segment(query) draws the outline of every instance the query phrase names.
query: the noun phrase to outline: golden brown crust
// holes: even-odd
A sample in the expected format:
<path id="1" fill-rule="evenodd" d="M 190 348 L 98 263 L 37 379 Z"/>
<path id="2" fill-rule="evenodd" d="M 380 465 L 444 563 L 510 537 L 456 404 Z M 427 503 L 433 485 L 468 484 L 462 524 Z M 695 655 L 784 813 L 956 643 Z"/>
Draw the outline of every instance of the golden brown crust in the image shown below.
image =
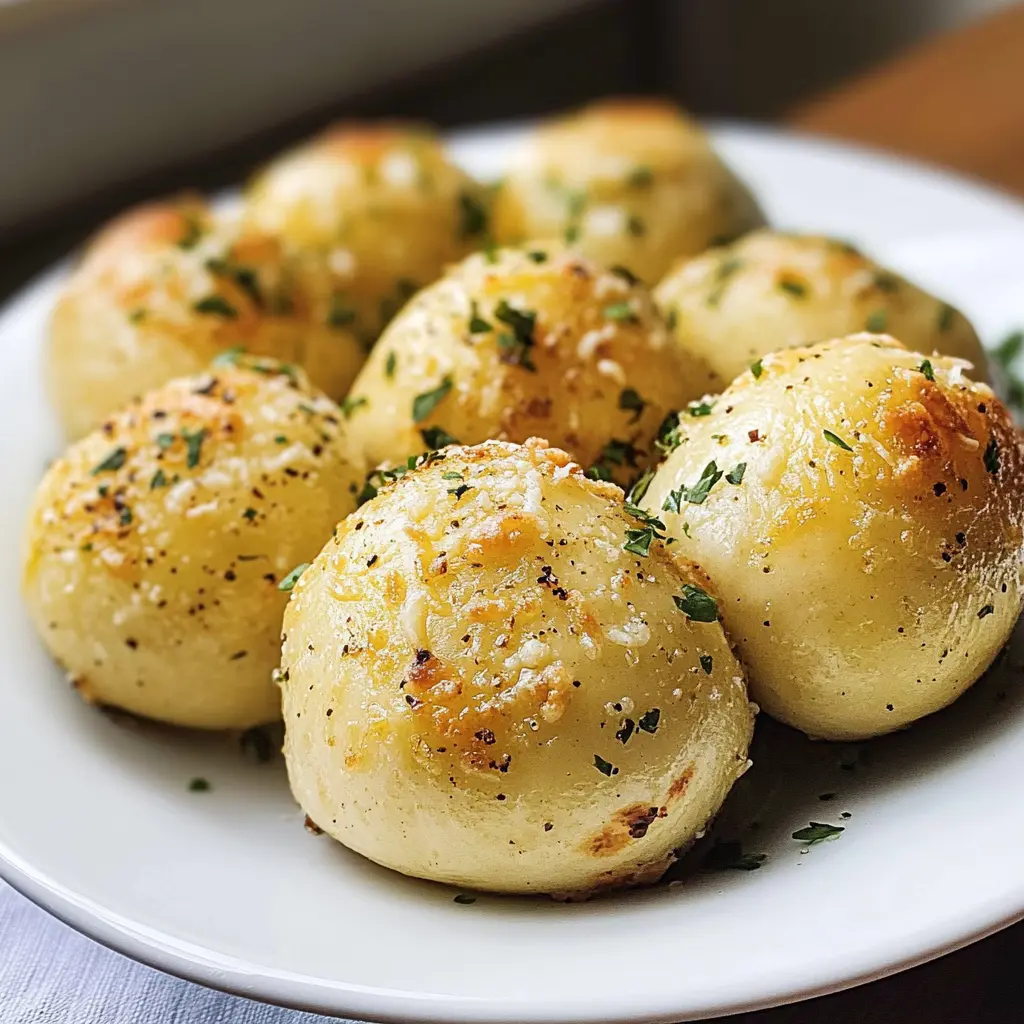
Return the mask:
<path id="1" fill-rule="evenodd" d="M 645 555 L 626 550 L 627 531 L 643 525 L 624 513 L 618 488 L 585 478 L 564 453 L 535 440 L 523 446 L 499 442 L 445 448 L 387 485 L 344 523 L 296 588 L 286 614 L 283 660 L 288 765 L 294 793 L 309 814 L 335 837 L 372 858 L 408 873 L 502 891 L 580 891 L 645 877 L 704 826 L 744 762 L 751 721 L 740 672 L 716 622 L 691 623 L 672 598 L 694 579 L 653 542 Z M 657 807 L 656 824 L 640 820 L 650 806 Z M 581 836 L 605 836 L 582 849 Z"/>
<path id="2" fill-rule="evenodd" d="M 518 442 L 540 435 L 567 451 L 586 468 L 627 486 L 651 460 L 654 433 L 667 412 L 704 393 L 708 380 L 702 365 L 676 353 L 666 342 L 666 330 L 643 287 L 621 274 L 602 271 L 557 245 L 538 245 L 471 257 L 435 285 L 419 294 L 385 332 L 352 390 L 364 402 L 351 421 L 371 463 L 398 462 L 431 446 L 431 435 L 453 437 L 469 445 L 493 438 Z M 437 399 L 424 407 L 422 397 L 433 392 Z"/>
<path id="3" fill-rule="evenodd" d="M 987 379 L 986 361 L 977 335 L 961 312 L 875 262 L 844 241 L 822 236 L 792 234 L 764 229 L 677 264 L 654 290 L 657 303 L 672 325 L 677 344 L 705 360 L 716 376 L 718 391 L 767 353 L 866 330 L 894 334 L 911 349 L 930 355 L 935 352 L 969 360 L 973 379 Z"/>
<path id="4" fill-rule="evenodd" d="M 337 406 L 311 388 L 302 373 L 274 362 L 242 359 L 191 378 L 174 381 L 111 418 L 52 464 L 37 493 L 26 535 L 23 589 L 32 617 L 48 646 L 90 699 L 163 721 L 206 728 L 242 728 L 276 718 L 278 699 L 269 677 L 277 661 L 280 617 L 286 598 L 277 586 L 292 567 L 315 554 L 338 517 L 352 507 L 363 467 L 352 459 Z"/>
<path id="5" fill-rule="evenodd" d="M 1024 448 L 1009 414 L 987 385 L 969 381 L 959 360 L 916 354 L 886 336 L 864 334 L 765 356 L 757 374 L 745 372 L 716 401 L 708 417 L 682 418 L 678 444 L 656 475 L 642 503 L 663 516 L 678 553 L 696 559 L 715 579 L 726 627 L 751 675 L 752 695 L 770 713 L 816 736 L 850 740 L 893 730 L 947 704 L 970 686 L 997 653 L 1016 620 L 1024 594 L 1021 577 L 1024 513 L 1017 498 L 1024 484 Z M 702 475 L 714 481 L 710 488 L 695 487 Z"/>

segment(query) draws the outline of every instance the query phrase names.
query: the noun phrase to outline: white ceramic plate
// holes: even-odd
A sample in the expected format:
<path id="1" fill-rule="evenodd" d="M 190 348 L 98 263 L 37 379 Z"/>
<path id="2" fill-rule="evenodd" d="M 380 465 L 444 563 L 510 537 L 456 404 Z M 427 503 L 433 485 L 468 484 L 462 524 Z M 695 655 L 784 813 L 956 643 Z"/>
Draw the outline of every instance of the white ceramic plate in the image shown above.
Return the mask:
<path id="1" fill-rule="evenodd" d="M 256 764 L 241 757 L 236 742 L 119 724 L 82 704 L 47 659 L 18 602 L 19 535 L 30 492 L 59 443 L 39 379 L 46 316 L 61 278 L 60 267 L 31 286 L 0 315 L 0 524 L 0 643 L 5 656 L 0 681 L 0 857 L 4 878 L 66 922 L 128 955 L 188 978 L 260 999 L 359 1018 L 446 1021 L 676 1021 L 760 1007 L 838 989 L 924 961 L 1005 926 L 1024 914 L 1024 815 L 1020 814 L 1019 779 L 1024 756 L 1024 693 L 1018 685 L 1023 636 L 999 667 L 953 708 L 903 734 L 859 748 L 810 743 L 762 721 L 754 768 L 730 802 L 720 833 L 769 858 L 760 871 L 701 874 L 687 883 L 575 905 L 482 896 L 471 906 L 453 902 L 454 891 L 392 874 L 303 829 L 279 762 Z M 964 307 L 990 342 L 1024 318 L 1024 207 L 996 193 L 934 171 L 815 141 L 726 127 L 716 134 L 726 156 L 753 185 L 775 224 L 847 236 Z M 499 174 L 517 134 L 507 131 L 464 135 L 453 143 L 460 159 L 480 174 Z M 790 834 L 811 820 L 844 824 L 842 837 L 806 850 Z M 188 792 L 193 776 L 210 779 L 212 792 Z"/>

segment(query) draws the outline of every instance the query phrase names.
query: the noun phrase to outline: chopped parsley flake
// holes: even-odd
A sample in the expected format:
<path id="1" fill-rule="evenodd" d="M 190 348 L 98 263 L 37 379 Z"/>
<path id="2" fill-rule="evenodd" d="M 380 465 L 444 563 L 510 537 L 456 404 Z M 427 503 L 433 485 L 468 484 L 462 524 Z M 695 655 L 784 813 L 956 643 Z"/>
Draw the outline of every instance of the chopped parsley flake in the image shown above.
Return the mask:
<path id="1" fill-rule="evenodd" d="M 156 435 L 155 441 L 161 450 L 166 450 L 174 444 L 176 435 L 164 432 Z"/>
<path id="2" fill-rule="evenodd" d="M 397 359 L 395 351 L 390 351 L 386 358 L 384 372 L 387 379 L 392 379 L 394 376 L 397 364 Z"/>
<path id="3" fill-rule="evenodd" d="M 654 445 L 664 453 L 668 454 L 675 450 L 682 442 L 682 437 L 679 430 L 679 413 L 672 412 L 667 415 L 659 427 L 658 434 Z"/>
<path id="4" fill-rule="evenodd" d="M 646 405 L 646 403 L 635 389 L 631 388 L 626 388 L 620 394 L 618 404 L 619 410 L 629 411 L 633 413 L 630 423 L 636 423 L 641 416 Z"/>
<path id="5" fill-rule="evenodd" d="M 778 282 L 778 288 L 783 291 L 795 297 L 799 298 L 806 297 L 808 290 L 807 285 L 803 282 L 794 278 L 788 277 L 783 277 Z"/>
<path id="6" fill-rule="evenodd" d="M 725 478 L 728 483 L 735 485 L 741 485 L 747 466 L 746 462 L 740 462 L 731 470 L 726 474 Z"/>
<path id="7" fill-rule="evenodd" d="M 472 905 L 477 901 L 477 897 L 469 894 L 460 893 L 453 898 L 453 902 L 460 905 Z"/>
<path id="8" fill-rule="evenodd" d="M 196 777 L 191 779 L 188 785 L 188 790 L 191 792 L 207 792 L 212 789 L 211 785 L 207 779 L 200 777 Z"/>
<path id="9" fill-rule="evenodd" d="M 627 178 L 627 186 L 634 188 L 645 188 L 650 186 L 653 180 L 653 171 L 647 166 L 640 165 L 631 170 Z"/>
<path id="10" fill-rule="evenodd" d="M 414 423 L 419 423 L 427 419 L 437 406 L 447 395 L 451 391 L 453 384 L 451 376 L 445 376 L 440 385 L 430 391 L 419 394 L 413 399 L 412 408 L 412 415 Z"/>
<path id="11" fill-rule="evenodd" d="M 888 315 L 886 310 L 882 309 L 873 312 L 869 315 L 865 323 L 865 329 L 870 332 L 875 333 L 880 333 L 885 331 L 888 323 Z"/>
<path id="12" fill-rule="evenodd" d="M 448 488 L 447 493 L 455 497 L 456 502 L 471 488 L 470 485 L 463 483 L 454 488 Z"/>
<path id="13" fill-rule="evenodd" d="M 983 459 L 983 463 L 986 471 L 993 475 L 998 474 L 1000 467 L 1000 461 L 999 446 L 994 435 L 989 441 L 984 452 Z"/>
<path id="14" fill-rule="evenodd" d="M 203 314 L 215 315 L 227 319 L 234 319 L 238 317 L 238 310 L 221 295 L 210 295 L 196 302 L 192 308 L 197 312 Z"/>
<path id="15" fill-rule="evenodd" d="M 653 735 L 657 731 L 660 720 L 660 709 L 656 708 L 652 708 L 643 714 L 637 722 L 637 728 L 642 731 Z"/>
<path id="16" fill-rule="evenodd" d="M 876 288 L 883 292 L 891 294 L 899 290 L 899 279 L 893 274 L 887 271 L 878 271 L 874 276 L 873 282 Z"/>
<path id="17" fill-rule="evenodd" d="M 119 526 L 127 526 L 131 524 L 133 520 L 132 512 L 129 506 L 123 504 L 119 511 Z"/>
<path id="18" fill-rule="evenodd" d="M 187 452 L 186 461 L 187 468 L 192 469 L 199 465 L 200 459 L 201 449 L 206 436 L 206 428 L 201 428 L 194 432 L 191 432 L 186 429 L 182 429 L 181 434 L 186 443 L 186 448 Z"/>
<path id="19" fill-rule="evenodd" d="M 184 250 L 190 250 L 197 245 L 203 234 L 203 228 L 201 222 L 197 217 L 190 215 L 184 215 L 183 233 L 176 246 Z"/>
<path id="20" fill-rule="evenodd" d="M 688 404 L 687 409 L 688 414 L 692 417 L 702 417 L 710 415 L 714 407 L 714 402 L 701 401 L 699 402 L 692 402 Z"/>
<path id="21" fill-rule="evenodd" d="M 663 522 L 633 504 L 627 502 L 624 507 L 625 511 L 643 524 L 642 528 L 630 528 L 625 531 L 626 540 L 623 546 L 623 550 L 643 556 L 648 557 L 651 543 L 656 539 L 665 540 L 665 526 Z"/>
<path id="22" fill-rule="evenodd" d="M 603 758 L 599 754 L 594 754 L 594 765 L 600 773 L 608 777 L 618 774 L 619 769 Z"/>
<path id="23" fill-rule="evenodd" d="M 486 208 L 475 196 L 463 190 L 458 197 L 460 220 L 459 230 L 461 238 L 468 238 L 485 234 L 488 226 L 488 217 Z"/>
<path id="24" fill-rule="evenodd" d="M 809 825 L 792 833 L 792 839 L 812 845 L 837 837 L 844 831 L 845 827 L 811 821 Z"/>
<path id="25" fill-rule="evenodd" d="M 219 353 L 212 361 L 212 366 L 237 366 L 239 357 L 245 354 L 245 349 L 241 346 L 233 346 Z"/>
<path id="26" fill-rule="evenodd" d="M 627 302 L 619 302 L 604 307 L 603 311 L 603 315 L 606 319 L 614 321 L 636 321 L 637 317 L 631 305 Z"/>
<path id="27" fill-rule="evenodd" d="M 462 481 L 464 478 L 461 473 L 454 471 L 447 471 L 442 474 L 442 479 L 447 480 L 457 480 Z"/>
<path id="28" fill-rule="evenodd" d="M 634 214 L 628 217 L 626 223 L 626 229 L 628 234 L 633 237 L 642 237 L 646 232 L 646 227 L 642 219 Z"/>
<path id="29" fill-rule="evenodd" d="M 257 510 L 251 507 L 247 507 L 242 513 L 242 517 L 249 521 L 253 521 L 257 516 Z"/>
<path id="30" fill-rule="evenodd" d="M 693 584 L 684 584 L 682 588 L 683 597 L 676 596 L 672 597 L 677 607 L 681 611 L 691 620 L 697 622 L 708 623 L 717 621 L 718 615 L 717 601 L 703 589 Z"/>
<path id="31" fill-rule="evenodd" d="M 827 441 L 848 452 L 853 452 L 853 448 L 844 440 L 831 430 L 825 429 L 823 431 L 823 435 Z"/>
<path id="32" fill-rule="evenodd" d="M 602 450 L 601 461 L 608 462 L 618 465 L 627 465 L 634 468 L 637 464 L 637 458 L 642 452 L 628 441 L 612 438 L 607 442 Z"/>
<path id="33" fill-rule="evenodd" d="M 368 398 L 365 396 L 347 396 L 339 405 L 341 411 L 345 419 L 350 419 L 353 413 L 359 409 L 368 405 Z"/>
<path id="34" fill-rule="evenodd" d="M 713 487 L 721 480 L 723 473 L 717 466 L 716 462 L 712 460 L 705 466 L 699 479 L 692 487 L 681 486 L 669 492 L 664 501 L 663 510 L 679 513 L 683 501 L 691 504 L 700 505 L 704 503 Z"/>
<path id="35" fill-rule="evenodd" d="M 632 486 L 627 496 L 627 502 L 634 505 L 638 504 L 646 494 L 654 475 L 654 470 L 649 468 L 642 474 Z"/>
<path id="36" fill-rule="evenodd" d="M 750 365 L 751 372 L 755 379 L 759 379 L 763 372 L 763 363 L 762 359 L 759 359 Z"/>
<path id="37" fill-rule="evenodd" d="M 713 669 L 713 657 L 710 655 L 705 655 L 703 654 L 699 656 L 699 662 L 701 667 L 705 674 L 710 675 Z"/>
<path id="38" fill-rule="evenodd" d="M 254 269 L 229 259 L 209 259 L 206 264 L 207 269 L 213 274 L 234 282 L 251 300 L 255 306 L 262 307 L 264 302 L 257 275 Z"/>
<path id="39" fill-rule="evenodd" d="M 979 611 L 977 616 L 980 620 L 994 613 L 994 606 L 990 604 L 985 604 Z"/>
<path id="40" fill-rule="evenodd" d="M 288 592 L 292 591 L 297 582 L 306 569 L 308 568 L 310 563 L 301 563 L 292 569 L 278 584 L 278 590 Z"/>
<path id="41" fill-rule="evenodd" d="M 125 463 L 127 455 L 127 451 L 123 446 L 118 446 L 111 450 L 102 461 L 97 464 L 91 471 L 91 475 L 95 476 L 103 472 L 112 472 L 121 468 Z"/>
<path id="42" fill-rule="evenodd" d="M 730 256 L 723 259 L 716 268 L 714 278 L 714 286 L 707 296 L 706 305 L 714 307 L 719 304 L 731 277 L 743 267 L 743 260 Z M 675 321 L 673 316 L 670 329 L 675 326 Z"/>
<path id="43" fill-rule="evenodd" d="M 548 257 L 547 253 L 541 250 L 529 250 L 526 254 L 529 259 L 535 263 L 541 264 L 547 261 Z"/>
<path id="44" fill-rule="evenodd" d="M 168 481 L 163 469 L 158 469 L 152 478 L 150 484 L 150 488 L 151 490 L 167 486 Z"/>
<path id="45" fill-rule="evenodd" d="M 534 332 L 536 321 L 535 311 L 515 309 L 506 300 L 502 299 L 495 309 L 495 318 L 512 328 L 512 333 L 502 332 L 498 337 L 498 345 L 506 354 L 505 361 L 532 371 L 536 370 L 530 351 L 534 345 Z"/>
<path id="46" fill-rule="evenodd" d="M 640 283 L 640 279 L 628 268 L 622 265 L 614 265 L 608 268 L 610 272 L 624 279 L 628 284 L 633 285 Z"/>
<path id="47" fill-rule="evenodd" d="M 475 299 L 471 304 L 471 313 L 469 323 L 469 330 L 471 334 L 487 333 L 493 330 L 493 325 L 479 315 L 479 311 Z"/>
<path id="48" fill-rule="evenodd" d="M 925 376 L 925 378 L 933 383 L 935 380 L 934 372 L 932 364 L 930 360 L 924 359 L 920 365 L 916 368 Z"/>
<path id="49" fill-rule="evenodd" d="M 459 444 L 459 440 L 439 426 L 432 426 L 425 428 L 421 428 L 420 433 L 429 450 L 437 450 L 451 444 Z"/>
<path id="50" fill-rule="evenodd" d="M 332 297 L 327 319 L 328 325 L 332 327 L 342 327 L 352 324 L 356 319 L 356 311 L 342 294 L 335 293 Z"/>

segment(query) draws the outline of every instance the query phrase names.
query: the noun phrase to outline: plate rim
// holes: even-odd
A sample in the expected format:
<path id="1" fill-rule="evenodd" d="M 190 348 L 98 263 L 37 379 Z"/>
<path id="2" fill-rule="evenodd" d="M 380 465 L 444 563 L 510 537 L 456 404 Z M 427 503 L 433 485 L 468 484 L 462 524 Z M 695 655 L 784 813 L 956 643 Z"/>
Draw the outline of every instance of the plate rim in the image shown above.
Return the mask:
<path id="1" fill-rule="evenodd" d="M 536 1000 L 512 1001 L 501 995 L 483 997 L 406 991 L 321 979 L 249 966 L 225 956 L 220 962 L 202 955 L 213 950 L 191 952 L 187 943 L 117 916 L 35 869 L 0 840 L 0 877 L 22 896 L 73 929 L 113 951 L 164 973 L 242 998 L 328 1015 L 371 1021 L 420 1022 L 424 1024 L 504 1024 L 510 1017 L 539 1024 L 564 1024 L 587 1021 L 591 1024 L 623 1024 L 635 1021 L 678 1022 L 760 1010 L 839 992 L 907 970 L 961 949 L 1024 920 L 1024 872 L 1014 892 L 1015 902 L 991 899 L 978 904 L 970 919 L 950 920 L 945 930 L 928 934 L 929 942 L 901 941 L 908 955 L 895 958 L 891 952 L 866 956 L 846 970 L 829 963 L 819 964 L 816 973 L 793 971 L 782 986 L 759 985 L 762 994 L 724 992 L 714 1005 L 687 1006 L 685 990 L 668 989 L 644 1002 L 625 995 L 617 1002 L 596 1006 L 574 996 L 573 1005 L 547 996 Z M 829 156 L 855 158 L 894 174 L 923 176 L 941 184 L 962 189 L 1024 215 L 1024 205 L 1018 197 L 977 179 L 871 147 L 802 132 L 732 121 L 710 121 L 711 133 L 721 139 L 754 139 L 765 144 L 809 146 Z M 66 256 L 32 277 L 0 305 L 0 324 L 8 322 L 42 290 L 66 273 Z M 531 125 L 527 120 L 467 128 L 444 136 L 452 143 L 482 143 L 513 137 Z"/>

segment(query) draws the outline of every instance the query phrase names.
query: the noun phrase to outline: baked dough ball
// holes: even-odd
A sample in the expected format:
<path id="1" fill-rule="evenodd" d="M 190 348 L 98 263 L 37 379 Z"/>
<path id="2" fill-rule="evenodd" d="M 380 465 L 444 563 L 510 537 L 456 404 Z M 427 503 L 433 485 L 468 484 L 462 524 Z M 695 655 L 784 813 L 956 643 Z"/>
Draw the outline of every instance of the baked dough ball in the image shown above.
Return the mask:
<path id="1" fill-rule="evenodd" d="M 577 893 L 656 880 L 678 850 L 700 833 L 746 766 L 753 716 L 741 672 L 718 623 L 707 579 L 654 538 L 654 528 L 624 512 L 618 488 L 588 480 L 566 454 L 535 441 L 523 446 L 494 442 L 435 453 L 347 519 L 298 583 L 285 616 L 281 680 L 286 728 L 285 753 L 293 794 L 314 822 L 349 847 L 404 874 L 501 892 Z"/>
<path id="2" fill-rule="evenodd" d="M 847 243 L 821 236 L 797 235 L 763 230 L 679 264 L 655 289 L 655 298 L 681 346 L 703 358 L 714 371 L 717 392 L 764 354 L 867 330 L 891 333 L 915 351 L 948 355 L 969 360 L 973 379 L 988 379 L 986 360 L 975 329 L 959 311 L 862 255 Z"/>
<path id="3" fill-rule="evenodd" d="M 863 334 L 765 356 L 758 376 L 748 370 L 717 398 L 710 416 L 683 419 L 673 439 L 678 445 L 654 477 L 642 505 L 662 516 L 680 554 L 698 561 L 720 588 L 722 620 L 748 672 L 752 697 L 766 712 L 814 736 L 848 741 L 896 730 L 952 702 L 978 678 L 1005 643 L 1022 607 L 1022 489 L 1024 482 L 1021 442 L 1009 415 L 988 386 L 967 379 L 961 361 L 909 352 L 890 337 Z"/>
<path id="4" fill-rule="evenodd" d="M 454 438 L 465 444 L 497 438 L 519 442 L 540 435 L 566 450 L 596 476 L 626 484 L 651 461 L 651 442 L 665 414 L 706 393 L 710 378 L 702 362 L 675 350 L 646 290 L 624 274 L 600 270 L 558 245 L 539 245 L 471 256 L 437 283 L 418 294 L 383 334 L 352 389 L 352 428 L 370 463 L 403 460 Z"/>
<path id="5" fill-rule="evenodd" d="M 268 361 L 240 360 L 241 365 L 214 365 L 204 374 L 170 382 L 119 413 L 75 445 L 50 467 L 36 494 L 26 536 L 23 589 L 29 612 L 46 645 L 86 699 L 173 724 L 211 729 L 245 727 L 279 718 L 279 694 L 270 677 L 278 661 L 281 618 L 287 597 L 278 586 L 296 564 L 313 558 L 339 518 L 355 507 L 354 493 L 364 468 L 351 456 L 338 406 L 310 387 L 303 374 Z"/>
<path id="6" fill-rule="evenodd" d="M 338 399 L 345 394 L 367 353 L 343 310 L 334 300 L 340 279 L 322 259 L 287 259 L 279 242 L 267 236 L 241 231 L 228 218 L 216 219 L 202 202 L 188 198 L 131 210 L 99 233 L 65 286 L 52 316 L 47 366 L 48 387 L 68 437 L 78 438 L 132 399 L 175 377 L 199 372 L 221 351 L 235 347 L 304 365 L 314 382 Z"/>
<path id="7" fill-rule="evenodd" d="M 252 227 L 279 237 L 297 250 L 316 250 L 326 254 L 333 267 L 345 277 L 341 292 L 356 331 L 370 343 L 413 292 L 437 279 L 445 266 L 484 244 L 488 236 L 488 216 L 485 190 L 449 161 L 436 137 L 422 126 L 407 124 L 349 124 L 336 125 L 320 136 L 271 162 L 252 184 L 247 197 L 245 217 Z"/>
<path id="8" fill-rule="evenodd" d="M 655 283 L 678 257 L 699 254 L 717 239 L 732 238 L 764 223 L 764 218 L 748 190 L 719 158 L 701 127 L 670 103 L 615 100 L 595 104 L 569 116 L 545 123 L 534 132 L 496 194 L 493 221 L 496 240 L 506 244 L 532 238 L 563 236 L 586 256 L 606 266 L 622 265 L 647 282 Z"/>

